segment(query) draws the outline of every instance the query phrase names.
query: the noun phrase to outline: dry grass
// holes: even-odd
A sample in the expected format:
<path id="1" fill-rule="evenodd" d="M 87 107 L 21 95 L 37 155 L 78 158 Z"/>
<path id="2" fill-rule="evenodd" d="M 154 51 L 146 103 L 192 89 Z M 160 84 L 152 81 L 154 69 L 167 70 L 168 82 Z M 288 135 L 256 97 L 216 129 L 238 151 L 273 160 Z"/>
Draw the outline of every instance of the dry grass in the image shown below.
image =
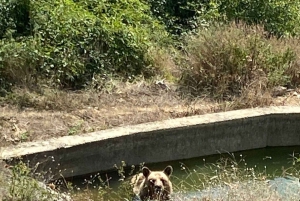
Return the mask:
<path id="1" fill-rule="evenodd" d="M 75 135 L 120 126 L 129 125 L 182 117 L 230 110 L 235 109 L 256 107 L 274 105 L 299 105 L 299 100 L 297 96 L 293 96 L 292 92 L 280 97 L 273 97 L 267 92 L 263 93 L 253 90 L 243 94 L 245 95 L 229 101 L 216 101 L 206 98 L 197 98 L 191 99 L 187 97 L 182 98 L 176 87 L 166 83 L 170 89 L 166 90 L 163 86 L 150 82 L 141 81 L 136 83 L 121 83 L 115 84 L 115 89 L 109 93 L 104 93 L 91 90 L 76 92 L 59 91 L 47 89 L 42 95 L 37 93 L 24 90 L 19 90 L 15 91 L 19 99 L 26 97 L 24 102 L 32 104 L 21 108 L 19 103 L 7 104 L 7 101 L 3 101 L 0 108 L 0 125 L 1 141 L 0 146 L 7 146 L 18 143 L 29 141 L 42 140 L 54 137 L 69 135 Z"/>
<path id="2" fill-rule="evenodd" d="M 243 96 L 243 93 L 247 93 L 254 90 L 264 93 L 276 86 L 285 86 L 294 87 L 299 85 L 299 77 L 300 73 L 299 66 L 300 50 L 298 46 L 299 43 L 297 38 L 287 39 L 266 38 L 266 34 L 263 27 L 255 26 L 249 26 L 242 24 L 233 24 L 223 26 L 211 27 L 207 30 L 200 30 L 197 34 L 187 36 L 186 41 L 187 44 L 186 49 L 188 56 L 183 58 L 181 62 L 185 69 L 182 84 L 194 95 L 198 96 L 204 93 L 216 98 L 230 100 L 238 96 Z M 253 86 L 257 86 L 256 90 Z"/>
<path id="3" fill-rule="evenodd" d="M 174 58 L 179 56 L 178 52 L 175 50 L 171 48 L 167 49 L 163 49 L 155 47 L 148 49 L 148 56 L 151 61 L 153 65 L 152 71 L 153 70 L 154 70 L 153 74 L 157 76 L 162 77 L 168 80 L 179 80 L 181 76 L 181 70 L 179 66 L 175 62 Z"/>
<path id="4" fill-rule="evenodd" d="M 11 178 L 11 173 L 8 169 L 6 165 L 3 161 L 0 161 L 0 200 L 4 200 L 9 199 L 9 189 L 7 187 L 8 184 L 10 184 L 9 181 Z"/>
<path id="5" fill-rule="evenodd" d="M 23 104 L 21 109 L 19 101 L 15 101 L 16 106 L 12 104 L 3 103 L 0 109 L 0 122 L 1 146 L 5 146 L 21 142 L 47 139 L 47 138 L 79 134 L 125 125 L 142 123 L 197 114 L 202 114 L 212 112 L 218 107 L 217 103 L 200 100 L 190 102 L 181 98 L 171 85 L 169 90 L 164 89 L 158 84 L 141 81 L 137 83 L 120 83 L 116 89 L 110 93 L 104 93 L 91 90 L 90 91 L 70 92 L 50 90 L 46 90 L 43 95 L 23 90 L 14 91 L 19 96 L 15 99 L 27 99 L 22 102 L 31 103 L 29 106 Z"/>

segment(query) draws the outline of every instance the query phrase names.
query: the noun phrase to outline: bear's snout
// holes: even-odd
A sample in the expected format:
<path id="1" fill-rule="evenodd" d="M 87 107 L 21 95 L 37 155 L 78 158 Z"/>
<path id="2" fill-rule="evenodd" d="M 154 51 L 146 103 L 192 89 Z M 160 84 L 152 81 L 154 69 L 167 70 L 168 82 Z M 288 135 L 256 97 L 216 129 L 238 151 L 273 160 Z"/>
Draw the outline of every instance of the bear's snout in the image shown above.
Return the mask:
<path id="1" fill-rule="evenodd" d="M 155 185 L 154 187 L 156 192 L 161 192 L 162 190 L 162 186 L 160 185 Z"/>

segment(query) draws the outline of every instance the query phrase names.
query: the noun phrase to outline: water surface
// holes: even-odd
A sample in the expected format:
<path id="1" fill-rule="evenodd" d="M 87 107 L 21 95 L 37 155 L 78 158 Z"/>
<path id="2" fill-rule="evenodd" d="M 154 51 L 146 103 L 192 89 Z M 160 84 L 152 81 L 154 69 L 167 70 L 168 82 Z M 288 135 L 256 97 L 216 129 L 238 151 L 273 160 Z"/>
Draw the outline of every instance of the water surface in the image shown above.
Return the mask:
<path id="1" fill-rule="evenodd" d="M 243 151 L 232 153 L 218 154 L 207 156 L 188 159 L 149 164 L 144 164 L 152 170 L 163 170 L 168 165 L 172 165 L 174 170 L 172 182 L 176 187 L 182 179 L 186 179 L 190 172 L 202 172 L 209 171 L 208 166 L 217 162 L 226 160 L 226 158 L 230 158 L 230 161 L 235 161 L 242 168 L 255 168 L 256 171 L 265 173 L 271 176 L 278 177 L 282 176 L 283 170 L 292 167 L 293 161 L 295 160 L 295 156 L 299 156 L 300 150 L 300 146 L 295 146 L 291 147 L 272 147 Z M 68 178 L 76 187 L 82 189 L 86 187 L 97 189 L 100 183 L 96 175 L 100 175 L 103 181 L 108 181 L 109 186 L 116 189 L 120 183 L 119 181 L 120 177 L 115 169 L 104 173 L 96 173 L 86 176 L 72 178 Z M 125 167 L 125 176 L 129 178 L 130 166 Z M 136 165 L 135 172 L 140 168 Z"/>

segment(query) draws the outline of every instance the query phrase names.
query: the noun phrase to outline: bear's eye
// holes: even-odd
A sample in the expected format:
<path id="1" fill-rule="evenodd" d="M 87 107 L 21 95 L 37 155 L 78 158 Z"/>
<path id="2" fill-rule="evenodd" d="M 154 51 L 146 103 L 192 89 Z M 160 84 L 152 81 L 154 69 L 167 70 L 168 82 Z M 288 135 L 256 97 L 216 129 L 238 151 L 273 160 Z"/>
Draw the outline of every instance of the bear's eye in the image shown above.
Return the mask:
<path id="1" fill-rule="evenodd" d="M 154 179 L 150 179 L 149 182 L 153 184 L 155 183 L 155 180 Z"/>
<path id="2" fill-rule="evenodd" d="M 164 186 L 166 182 L 164 179 L 163 179 L 161 179 L 161 181 L 163 184 Z"/>

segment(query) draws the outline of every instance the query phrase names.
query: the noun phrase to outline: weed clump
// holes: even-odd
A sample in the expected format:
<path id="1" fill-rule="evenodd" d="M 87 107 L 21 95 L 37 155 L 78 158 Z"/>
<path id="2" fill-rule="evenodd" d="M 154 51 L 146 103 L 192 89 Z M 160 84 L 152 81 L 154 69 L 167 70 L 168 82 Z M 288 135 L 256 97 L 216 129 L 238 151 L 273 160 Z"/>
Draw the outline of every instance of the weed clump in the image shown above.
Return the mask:
<path id="1" fill-rule="evenodd" d="M 33 200 L 48 201 L 52 201 L 56 200 L 67 201 L 71 200 L 70 197 L 64 194 L 61 194 L 53 189 L 51 189 L 45 184 L 34 179 L 30 168 L 27 167 L 25 163 L 21 162 L 13 166 L 9 166 L 5 167 L 3 162 L 1 162 L 1 167 L 5 169 L 0 169 L 0 180 L 1 180 L 0 184 L 2 188 L 0 190 L 0 196 L 1 200 L 14 201 L 29 201 Z"/>
<path id="2" fill-rule="evenodd" d="M 259 26 L 250 26 L 243 24 L 238 24 L 232 23 L 228 25 L 219 25 L 210 27 L 207 30 L 201 29 L 195 34 L 186 37 L 186 52 L 187 56 L 181 59 L 181 63 L 184 68 L 182 83 L 191 93 L 197 96 L 201 96 L 201 94 L 208 94 L 212 97 L 220 99 L 232 100 L 233 97 L 244 95 L 252 91 L 257 96 L 262 97 L 275 86 L 297 86 L 299 83 L 299 78 L 297 59 L 299 52 L 295 49 L 294 40 L 270 38 L 266 38 L 264 29 Z"/>

